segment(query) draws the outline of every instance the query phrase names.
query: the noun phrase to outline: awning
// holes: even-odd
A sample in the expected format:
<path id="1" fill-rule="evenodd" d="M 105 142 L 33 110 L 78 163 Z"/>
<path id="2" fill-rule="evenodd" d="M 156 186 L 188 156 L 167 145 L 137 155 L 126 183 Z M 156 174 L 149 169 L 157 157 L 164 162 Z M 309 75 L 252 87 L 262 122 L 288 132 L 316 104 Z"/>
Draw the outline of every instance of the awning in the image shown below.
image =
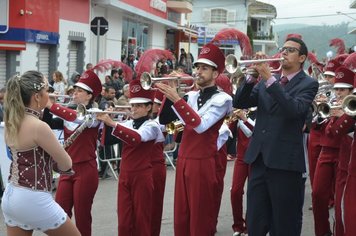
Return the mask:
<path id="1" fill-rule="evenodd" d="M 4 41 L 0 40 L 0 50 L 25 50 L 26 48 L 26 42 L 14 41 Z"/>
<path id="2" fill-rule="evenodd" d="M 185 26 L 178 26 L 178 29 L 182 31 L 188 38 L 189 36 L 196 39 L 197 37 L 198 39 L 198 31 Z"/>
<path id="3" fill-rule="evenodd" d="M 120 1 L 116 0 L 94 0 L 93 3 L 103 6 L 107 6 L 112 8 L 126 11 L 136 15 L 138 15 L 147 19 L 153 21 L 157 23 L 161 23 L 161 24 L 173 29 L 177 28 L 177 24 L 175 22 L 167 20 L 145 11 L 134 7 L 130 5 Z"/>

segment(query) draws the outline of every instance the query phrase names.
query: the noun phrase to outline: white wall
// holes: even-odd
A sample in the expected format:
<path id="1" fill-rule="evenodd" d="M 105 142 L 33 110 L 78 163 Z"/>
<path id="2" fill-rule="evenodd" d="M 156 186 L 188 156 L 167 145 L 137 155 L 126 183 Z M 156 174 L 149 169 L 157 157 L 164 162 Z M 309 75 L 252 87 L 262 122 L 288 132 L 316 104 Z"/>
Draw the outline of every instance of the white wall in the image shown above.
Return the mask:
<path id="1" fill-rule="evenodd" d="M 151 38 L 151 44 L 150 46 L 151 48 L 166 49 L 166 28 L 162 24 L 154 23 L 152 25 L 152 33 L 150 34 Z"/>
<path id="2" fill-rule="evenodd" d="M 106 59 L 107 59 L 121 60 L 121 56 L 122 34 L 122 23 L 123 21 L 122 14 L 114 10 L 108 9 L 107 19 L 109 23 L 109 29 L 107 33 L 106 34 L 106 44 L 105 53 Z"/>
<path id="3" fill-rule="evenodd" d="M 30 70 L 38 70 L 37 65 L 38 59 L 38 55 L 39 45 L 35 43 L 27 43 L 26 46 L 26 50 L 21 51 L 20 56 L 20 66 L 19 70 L 20 74 L 22 74 L 27 71 Z"/>
<path id="4" fill-rule="evenodd" d="M 69 31 L 71 31 L 83 33 L 86 40 L 84 43 L 85 44 L 84 55 L 84 65 L 89 62 L 91 62 L 90 56 L 91 54 L 90 48 L 91 46 L 91 39 L 90 34 L 93 34 L 90 30 L 90 25 L 86 24 L 70 21 L 60 19 L 59 24 L 59 30 L 60 34 L 59 43 L 57 51 L 58 55 L 59 53 L 58 62 L 58 70 L 62 72 L 64 75 L 68 75 L 68 55 L 69 51 L 68 49 L 70 40 L 68 39 L 69 33 Z"/>

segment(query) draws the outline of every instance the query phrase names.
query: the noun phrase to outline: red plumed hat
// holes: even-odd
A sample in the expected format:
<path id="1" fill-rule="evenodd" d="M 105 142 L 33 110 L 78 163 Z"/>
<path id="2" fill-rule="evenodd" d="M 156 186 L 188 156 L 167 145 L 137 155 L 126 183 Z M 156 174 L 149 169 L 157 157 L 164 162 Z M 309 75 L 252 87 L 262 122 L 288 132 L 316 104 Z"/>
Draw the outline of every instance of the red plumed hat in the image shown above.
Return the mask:
<path id="1" fill-rule="evenodd" d="M 132 80 L 129 85 L 130 97 L 129 102 L 130 104 L 137 103 L 146 103 L 153 102 L 154 96 L 154 90 L 147 90 L 143 89 L 141 85 L 140 80 L 136 79 L 137 80 Z"/>
<path id="2" fill-rule="evenodd" d="M 356 69 L 356 52 L 354 52 L 348 56 L 345 60 L 343 64 L 343 65 L 351 70 L 353 70 L 355 73 Z"/>
<path id="3" fill-rule="evenodd" d="M 233 90 L 231 81 L 230 80 L 228 76 L 224 74 L 220 74 L 217 78 L 216 81 L 216 85 L 220 88 L 226 93 L 232 96 L 233 94 L 232 90 Z"/>
<path id="4" fill-rule="evenodd" d="M 324 74 L 327 75 L 335 76 L 335 73 L 336 69 L 341 65 L 335 60 L 329 60 L 324 69 Z"/>
<path id="5" fill-rule="evenodd" d="M 219 31 L 214 37 L 211 42 L 220 45 L 225 44 L 226 41 L 233 40 L 238 40 L 243 56 L 249 57 L 252 56 L 253 51 L 249 37 L 244 33 L 234 28 L 224 28 Z"/>
<path id="6" fill-rule="evenodd" d="M 343 66 L 341 66 L 337 68 L 335 72 L 335 83 L 333 87 L 334 88 L 353 88 L 354 84 L 354 79 L 355 73 L 347 68 Z"/>
<path id="7" fill-rule="evenodd" d="M 211 43 L 208 44 L 204 45 L 199 54 L 198 58 L 199 59 L 194 62 L 194 65 L 201 63 L 209 65 L 216 68 L 220 74 L 221 73 L 223 72 L 225 68 L 225 57 L 223 52 L 215 45 Z"/>
<path id="8" fill-rule="evenodd" d="M 155 103 L 162 104 L 163 98 L 164 98 L 164 94 L 157 89 L 156 91 L 155 89 L 154 102 Z"/>
<path id="9" fill-rule="evenodd" d="M 302 39 L 302 35 L 295 33 L 290 33 L 292 34 L 288 34 L 286 37 L 285 41 L 287 41 L 287 39 L 291 38 L 295 38 Z"/>
<path id="10" fill-rule="evenodd" d="M 337 55 L 340 55 L 345 53 L 345 44 L 343 39 L 339 38 L 333 38 L 335 39 L 331 39 L 330 42 L 329 46 L 332 46 L 336 48 L 337 50 Z"/>
<path id="11" fill-rule="evenodd" d="M 96 73 L 93 72 L 93 70 L 87 70 L 81 75 L 79 81 L 73 86 L 78 87 L 79 87 L 93 94 L 94 97 L 96 97 L 100 94 L 102 90 L 102 86 L 101 82 Z"/>

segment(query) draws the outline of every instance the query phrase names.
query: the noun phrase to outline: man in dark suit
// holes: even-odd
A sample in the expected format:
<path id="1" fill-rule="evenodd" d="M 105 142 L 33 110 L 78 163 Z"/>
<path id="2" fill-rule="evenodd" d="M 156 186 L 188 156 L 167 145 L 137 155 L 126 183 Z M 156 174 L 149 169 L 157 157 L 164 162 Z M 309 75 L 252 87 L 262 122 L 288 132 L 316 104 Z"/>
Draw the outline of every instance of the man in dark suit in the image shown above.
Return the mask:
<path id="1" fill-rule="evenodd" d="M 260 75 L 261 80 L 255 85 L 256 78 L 249 76 L 236 94 L 234 101 L 234 107 L 244 109 L 257 106 L 256 123 L 250 143 L 245 155 L 245 162 L 252 165 L 249 178 L 247 196 L 247 222 L 249 236 L 260 236 L 265 235 L 269 232 L 271 236 L 295 236 L 300 235 L 301 229 L 300 219 L 302 215 L 304 185 L 303 174 L 306 170 L 303 146 L 303 131 L 308 111 L 318 89 L 318 82 L 305 74 L 303 70 L 303 65 L 308 53 L 305 43 L 300 38 L 287 38 L 280 52 L 283 58 L 281 76 L 273 76 L 267 63 L 260 63 L 252 66 Z"/>

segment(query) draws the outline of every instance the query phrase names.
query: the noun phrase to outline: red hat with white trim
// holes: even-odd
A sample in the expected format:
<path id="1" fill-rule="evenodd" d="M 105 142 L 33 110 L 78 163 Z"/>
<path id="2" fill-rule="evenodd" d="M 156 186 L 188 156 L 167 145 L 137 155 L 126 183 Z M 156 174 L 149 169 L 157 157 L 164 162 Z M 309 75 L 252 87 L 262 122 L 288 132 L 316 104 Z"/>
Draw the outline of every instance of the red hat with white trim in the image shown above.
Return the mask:
<path id="1" fill-rule="evenodd" d="M 154 94 L 154 90 L 147 90 L 143 89 L 141 85 L 140 80 L 132 80 L 129 85 L 130 97 L 129 102 L 130 104 L 139 103 L 146 103 L 153 102 Z"/>
<path id="2" fill-rule="evenodd" d="M 102 85 L 100 80 L 96 74 L 91 70 L 87 70 L 81 75 L 79 81 L 73 86 L 75 87 L 79 87 L 93 94 L 94 97 L 96 97 L 101 93 L 102 89 Z"/>
<path id="3" fill-rule="evenodd" d="M 158 90 L 155 90 L 154 103 L 162 104 L 163 98 L 164 98 L 164 94 Z"/>
<path id="4" fill-rule="evenodd" d="M 223 72 L 225 68 L 225 57 L 223 52 L 215 45 L 211 43 L 204 45 L 200 52 L 199 57 L 198 55 L 198 60 L 194 62 L 194 65 L 201 63 L 209 65 L 217 69 L 219 73 Z"/>
<path id="5" fill-rule="evenodd" d="M 328 75 L 335 76 L 335 72 L 336 70 L 340 65 L 340 63 L 335 60 L 331 60 L 329 61 L 328 61 L 324 69 L 324 75 Z"/>
<path id="6" fill-rule="evenodd" d="M 333 87 L 334 88 L 353 88 L 354 84 L 354 79 L 355 73 L 347 68 L 343 66 L 341 66 L 337 68 L 335 72 L 335 83 Z"/>
<path id="7" fill-rule="evenodd" d="M 216 81 L 216 85 L 221 89 L 228 94 L 232 96 L 233 94 L 233 89 L 232 84 L 230 79 L 227 75 L 223 74 L 221 74 L 217 77 Z"/>

